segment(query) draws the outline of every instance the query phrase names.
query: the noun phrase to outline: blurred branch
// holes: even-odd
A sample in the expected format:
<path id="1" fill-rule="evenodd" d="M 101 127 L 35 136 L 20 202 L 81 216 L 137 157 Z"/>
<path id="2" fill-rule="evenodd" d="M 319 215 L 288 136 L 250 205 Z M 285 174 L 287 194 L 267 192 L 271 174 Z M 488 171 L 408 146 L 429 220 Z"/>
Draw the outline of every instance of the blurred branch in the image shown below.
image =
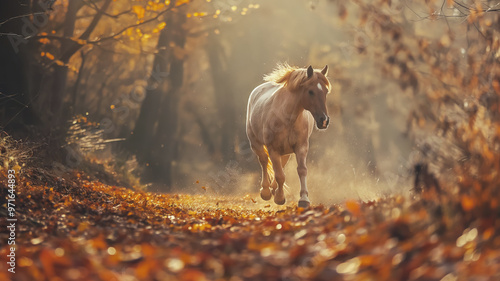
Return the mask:
<path id="1" fill-rule="evenodd" d="M 159 13 L 155 16 L 147 20 L 125 27 L 112 35 L 104 37 L 99 38 L 98 40 L 90 41 L 86 41 L 85 44 L 78 42 L 74 39 L 61 36 L 51 35 L 39 35 L 31 37 L 24 39 L 39 39 L 44 38 L 57 40 L 64 41 L 69 40 L 79 45 L 79 49 L 80 48 L 87 44 L 97 44 L 107 40 L 114 39 L 126 31 L 127 29 L 141 26 L 145 24 L 149 23 L 158 19 L 164 14 L 176 8 L 186 5 L 184 2 L 183 4 L 176 6 L 169 7 Z M 82 34 L 78 39 L 82 40 L 86 40 L 85 37 L 89 37 Z M 17 34 L 4 34 L 7 35 L 15 35 Z"/>
<path id="2" fill-rule="evenodd" d="M 4 33 L 0 32 L 0 36 L 11 36 L 22 37 L 24 36 L 14 33 Z"/>
<path id="3" fill-rule="evenodd" d="M 85 31 L 80 35 L 79 39 L 83 40 L 87 40 L 92 32 L 95 28 L 109 6 L 113 0 L 106 0 L 93 19 Z"/>
<path id="4" fill-rule="evenodd" d="M 92 20 L 88 27 L 87 28 L 78 38 L 78 40 L 87 40 L 90 36 L 90 35 L 94 30 L 102 17 L 103 13 L 107 10 L 113 0 L 106 0 L 103 4 L 99 11 Z M 72 39 L 69 39 L 72 41 L 72 45 L 68 46 L 67 50 L 65 51 L 59 59 L 64 62 L 67 62 L 81 47 L 85 45 Z M 34 37 L 37 38 L 38 36 Z"/>
<path id="5" fill-rule="evenodd" d="M 0 26 L 1 26 L 6 23 L 12 20 L 13 20 L 26 17 L 37 15 L 42 15 L 47 13 L 45 12 L 35 12 L 37 13 L 32 13 L 28 14 L 20 15 L 12 17 L 2 22 L 0 22 Z"/>
<path id="6" fill-rule="evenodd" d="M 495 5 L 491 7 L 487 7 L 479 9 L 465 4 L 463 2 L 454 0 L 453 2 L 455 11 L 461 14 L 455 15 L 457 14 L 447 15 L 445 11 L 447 0 L 443 0 L 440 7 L 438 11 L 436 11 L 429 15 L 423 16 L 416 12 L 408 3 L 408 1 L 404 2 L 406 7 L 421 20 L 430 19 L 436 19 L 459 18 L 467 18 L 472 13 L 478 14 L 482 14 L 490 12 L 496 12 L 500 11 L 500 1 Z M 449 6 L 448 9 L 452 9 Z"/>
<path id="7" fill-rule="evenodd" d="M 178 8 L 183 6 L 187 3 L 183 3 L 177 6 L 170 6 L 155 16 L 149 19 L 136 24 L 134 24 L 124 28 L 121 30 L 110 36 L 100 38 L 100 39 L 94 41 L 90 41 L 87 43 L 94 44 L 99 43 L 103 41 L 115 38 L 125 32 L 127 29 L 137 27 L 156 20 L 161 16 L 167 12 L 174 9 L 174 8 Z"/>
<path id="8" fill-rule="evenodd" d="M 492 8 L 500 6 L 500 2 L 498 2 L 495 6 L 491 7 L 489 7 L 486 9 L 482 9 L 480 10 L 476 8 L 474 8 L 458 1 L 454 0 L 453 3 L 471 12 L 474 12 L 479 14 L 482 13 L 493 12 L 500 11 L 500 8 Z M 444 1 L 443 2 L 444 4 Z"/>
<path id="9" fill-rule="evenodd" d="M 132 11 L 130 8 L 129 10 L 123 11 L 113 15 L 105 12 L 102 14 L 104 15 L 111 18 L 115 18 L 115 19 L 119 17 L 124 14 L 128 13 Z M 100 9 L 99 8 L 94 2 L 90 1 L 88 1 L 82 0 L 82 1 L 85 5 L 98 12 L 99 12 Z"/>

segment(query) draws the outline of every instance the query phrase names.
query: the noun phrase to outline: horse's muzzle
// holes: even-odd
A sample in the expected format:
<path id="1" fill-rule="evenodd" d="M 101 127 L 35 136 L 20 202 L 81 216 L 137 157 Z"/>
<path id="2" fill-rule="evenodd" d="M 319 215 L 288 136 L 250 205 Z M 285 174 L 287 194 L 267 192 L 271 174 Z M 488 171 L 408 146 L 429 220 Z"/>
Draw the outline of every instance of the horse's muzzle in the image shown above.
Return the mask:
<path id="1" fill-rule="evenodd" d="M 316 124 L 318 129 L 326 129 L 328 127 L 329 123 L 329 117 L 325 115 L 316 120 Z"/>

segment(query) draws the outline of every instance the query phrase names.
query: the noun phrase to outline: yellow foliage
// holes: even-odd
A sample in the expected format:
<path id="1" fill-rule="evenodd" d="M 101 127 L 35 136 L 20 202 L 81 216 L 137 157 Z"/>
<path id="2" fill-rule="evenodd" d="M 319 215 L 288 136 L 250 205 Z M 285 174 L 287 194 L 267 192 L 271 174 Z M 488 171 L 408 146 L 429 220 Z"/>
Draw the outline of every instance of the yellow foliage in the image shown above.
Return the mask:
<path id="1" fill-rule="evenodd" d="M 166 24 L 165 22 L 161 22 L 161 23 L 157 25 L 157 29 L 161 30 L 165 28 Z"/>
<path id="2" fill-rule="evenodd" d="M 138 5 L 134 5 L 133 7 L 132 5 L 132 11 L 137 15 L 138 19 L 140 19 L 144 18 L 145 12 L 145 11 L 144 7 Z"/>
<path id="3" fill-rule="evenodd" d="M 148 10 L 159 11 L 163 9 L 164 9 L 165 5 L 166 4 L 160 3 L 156 3 L 152 1 L 149 1 L 148 4 Z"/>
<path id="4" fill-rule="evenodd" d="M 191 1 L 189 0 L 177 0 L 176 2 L 176 6 L 185 5 L 183 4 L 187 4 Z"/>

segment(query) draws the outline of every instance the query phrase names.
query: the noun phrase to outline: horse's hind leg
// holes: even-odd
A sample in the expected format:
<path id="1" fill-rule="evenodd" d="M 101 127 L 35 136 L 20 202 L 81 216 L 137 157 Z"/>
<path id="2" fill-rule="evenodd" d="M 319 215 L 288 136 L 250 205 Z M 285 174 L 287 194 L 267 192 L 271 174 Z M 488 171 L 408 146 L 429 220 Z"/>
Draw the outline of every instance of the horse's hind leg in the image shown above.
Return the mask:
<path id="1" fill-rule="evenodd" d="M 285 155 L 281 156 L 282 168 L 286 168 L 285 167 L 288 162 L 291 155 L 292 154 L 287 154 L 289 155 Z"/>
<path id="2" fill-rule="evenodd" d="M 284 169 L 287 163 L 288 162 L 291 155 L 292 154 L 287 154 L 289 155 L 285 155 L 281 156 L 281 158 L 282 168 Z M 278 186 L 276 179 L 274 177 L 274 179 L 271 185 L 271 189 L 273 194 L 274 194 L 276 189 Z"/>
<path id="3" fill-rule="evenodd" d="M 269 153 L 270 159 L 273 165 L 273 167 L 275 175 L 275 179 L 278 185 L 275 191 L 275 195 L 274 199 L 275 203 L 279 205 L 283 205 L 286 202 L 284 194 L 283 185 L 285 181 L 285 175 L 283 170 L 282 161 L 281 155 L 278 153 L 270 149 Z"/>
<path id="4" fill-rule="evenodd" d="M 267 169 L 269 158 L 262 145 L 258 146 L 252 144 L 251 147 L 254 152 L 258 157 L 262 170 L 262 177 L 260 193 L 262 199 L 266 200 L 270 200 L 272 196 L 272 194 L 270 188 L 271 183 L 270 182 L 269 175 Z"/>

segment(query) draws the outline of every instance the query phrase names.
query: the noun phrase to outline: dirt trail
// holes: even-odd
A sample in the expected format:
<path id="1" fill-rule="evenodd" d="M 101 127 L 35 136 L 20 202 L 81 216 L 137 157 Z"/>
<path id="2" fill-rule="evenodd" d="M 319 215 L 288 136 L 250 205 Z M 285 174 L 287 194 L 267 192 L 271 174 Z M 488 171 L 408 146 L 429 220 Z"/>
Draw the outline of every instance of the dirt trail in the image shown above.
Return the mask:
<path id="1" fill-rule="evenodd" d="M 498 278 L 500 252 L 484 246 L 491 241 L 494 233 L 486 231 L 481 232 L 475 227 L 463 228 L 454 217 L 438 216 L 423 201 L 397 196 L 366 203 L 351 201 L 329 207 L 317 205 L 309 209 L 298 208 L 292 203 L 282 206 L 260 200 L 257 194 L 235 197 L 161 194 L 142 192 L 85 180 L 77 174 L 72 180 L 52 179 L 49 185 L 41 185 L 29 177 L 23 177 L 17 191 L 17 216 L 19 221 L 17 245 L 17 266 L 15 275 L 6 271 L 7 248 L 3 245 L 0 254 L 0 280 L 259 280 L 470 280 L 477 277 Z M 7 241 L 3 232 L 1 241 Z"/>

